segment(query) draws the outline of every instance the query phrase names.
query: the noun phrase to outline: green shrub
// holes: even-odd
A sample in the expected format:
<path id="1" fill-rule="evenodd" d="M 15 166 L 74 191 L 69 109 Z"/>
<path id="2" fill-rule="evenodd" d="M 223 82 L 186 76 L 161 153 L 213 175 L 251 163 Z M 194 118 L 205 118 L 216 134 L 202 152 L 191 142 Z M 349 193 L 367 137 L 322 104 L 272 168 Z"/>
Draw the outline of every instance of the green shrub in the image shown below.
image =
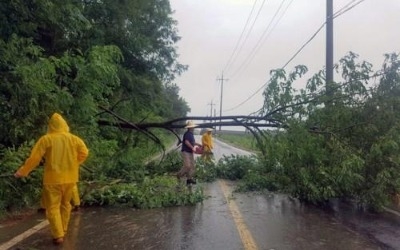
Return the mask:
<path id="1" fill-rule="evenodd" d="M 248 156 L 232 155 L 230 156 L 225 156 L 218 161 L 217 168 L 217 174 L 218 178 L 233 180 L 240 180 L 250 171 L 257 169 L 257 161 L 255 156 Z"/>
<path id="2" fill-rule="evenodd" d="M 211 182 L 216 180 L 217 178 L 217 168 L 215 163 L 211 161 L 212 162 L 207 162 L 203 161 L 199 156 L 196 161 L 196 178 L 200 181 L 207 182 Z"/>
<path id="3" fill-rule="evenodd" d="M 250 172 L 246 174 L 239 184 L 237 190 L 242 192 L 251 191 L 258 191 L 262 190 L 277 191 L 279 190 L 280 184 L 277 182 L 275 177 L 271 177 L 271 175 L 262 174 L 262 173 L 254 171 L 255 172 Z"/>
<path id="4" fill-rule="evenodd" d="M 182 158 L 180 151 L 174 150 L 165 155 L 163 159 L 154 160 L 150 162 L 146 165 L 146 168 L 150 175 L 154 176 L 157 175 L 162 175 L 166 174 L 175 173 L 179 171 L 183 165 Z"/>
<path id="5" fill-rule="evenodd" d="M 33 142 L 22 144 L 21 148 L 9 148 L 1 151 L 1 164 L 2 176 L 0 179 L 0 217 L 6 213 L 26 207 L 36 206 L 39 202 L 42 188 L 42 183 L 43 167 L 40 166 L 31 172 L 27 178 L 16 179 L 13 175 L 16 171 L 24 162 L 29 155 Z"/>

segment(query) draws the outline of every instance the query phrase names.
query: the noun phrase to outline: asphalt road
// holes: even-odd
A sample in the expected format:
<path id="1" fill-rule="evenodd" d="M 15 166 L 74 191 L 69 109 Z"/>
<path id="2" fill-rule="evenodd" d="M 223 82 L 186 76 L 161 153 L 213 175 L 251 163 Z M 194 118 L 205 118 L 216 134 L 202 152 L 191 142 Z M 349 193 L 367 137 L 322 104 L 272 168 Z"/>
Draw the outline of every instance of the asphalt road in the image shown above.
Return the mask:
<path id="1" fill-rule="evenodd" d="M 221 180 L 210 183 L 200 183 L 196 186 L 203 188 L 205 194 L 209 196 L 203 203 L 192 206 L 142 210 L 115 208 L 84 208 L 72 215 L 70 229 L 62 246 L 53 246 L 50 237 L 49 228 L 43 215 L 38 214 L 31 218 L 16 225 L 0 225 L 0 249 L 69 249 L 73 250 L 102 249 L 186 249 L 190 250 L 219 249 L 233 250 L 238 249 L 336 249 L 400 249 L 398 242 L 389 240 L 397 235 L 399 224 L 393 222 L 393 217 L 373 217 L 355 212 L 351 213 L 351 208 L 337 206 L 335 210 L 325 211 L 313 206 L 305 205 L 283 194 L 263 193 L 240 194 L 232 192 L 236 183 Z M 223 155 L 238 154 L 250 154 L 239 149 L 234 149 L 225 143 L 216 142 L 214 153 L 217 158 Z M 372 231 L 377 228 L 384 231 Z M 376 226 L 371 228 L 371 223 Z"/>

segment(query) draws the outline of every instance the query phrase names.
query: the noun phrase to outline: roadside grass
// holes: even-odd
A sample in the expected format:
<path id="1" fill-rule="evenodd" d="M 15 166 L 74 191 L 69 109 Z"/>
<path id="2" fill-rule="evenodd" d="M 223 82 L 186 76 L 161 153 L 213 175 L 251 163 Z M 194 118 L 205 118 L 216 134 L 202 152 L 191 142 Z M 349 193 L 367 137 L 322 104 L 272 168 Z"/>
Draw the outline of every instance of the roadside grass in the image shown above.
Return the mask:
<path id="1" fill-rule="evenodd" d="M 215 136 L 215 138 L 229 144 L 241 149 L 256 153 L 260 151 L 257 147 L 256 142 L 252 134 L 219 134 Z"/>

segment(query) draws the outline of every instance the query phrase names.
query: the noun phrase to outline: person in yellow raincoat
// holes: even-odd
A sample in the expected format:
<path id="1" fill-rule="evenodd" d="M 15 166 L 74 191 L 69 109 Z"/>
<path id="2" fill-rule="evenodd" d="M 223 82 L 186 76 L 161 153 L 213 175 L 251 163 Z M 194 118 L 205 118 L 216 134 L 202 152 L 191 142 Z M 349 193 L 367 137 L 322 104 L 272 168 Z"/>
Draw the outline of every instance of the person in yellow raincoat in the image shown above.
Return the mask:
<path id="1" fill-rule="evenodd" d="M 212 160 L 213 152 L 212 153 L 213 146 L 213 142 L 212 133 L 213 129 L 211 128 L 206 128 L 206 132 L 203 133 L 202 137 L 201 141 L 202 140 L 203 153 L 201 157 L 205 162 L 209 162 Z"/>
<path id="2" fill-rule="evenodd" d="M 38 166 L 43 156 L 45 160 L 43 180 L 43 195 L 46 212 L 46 217 L 49 221 L 51 233 L 53 238 L 53 243 L 60 244 L 64 242 L 64 236 L 67 231 L 71 212 L 71 202 L 74 187 L 79 179 L 79 167 L 86 159 L 89 152 L 83 140 L 77 136 L 69 132 L 69 128 L 67 123 L 60 114 L 54 113 L 49 120 L 47 133 L 41 137 L 34 146 L 29 157 L 22 166 L 18 169 L 14 175 L 16 178 L 25 177 L 34 169 Z"/>

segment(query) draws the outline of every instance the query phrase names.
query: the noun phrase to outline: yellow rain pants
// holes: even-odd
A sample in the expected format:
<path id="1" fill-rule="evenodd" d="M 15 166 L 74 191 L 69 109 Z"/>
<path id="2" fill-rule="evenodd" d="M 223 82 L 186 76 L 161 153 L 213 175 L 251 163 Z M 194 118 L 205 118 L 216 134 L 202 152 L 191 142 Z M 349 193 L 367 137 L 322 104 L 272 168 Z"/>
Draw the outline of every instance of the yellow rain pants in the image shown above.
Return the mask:
<path id="1" fill-rule="evenodd" d="M 74 183 L 68 184 L 45 184 L 43 188 L 43 197 L 46 208 L 46 216 L 49 222 L 51 233 L 54 239 L 64 237 L 64 235 L 67 231 L 70 218 L 72 193 L 73 193 Z"/>
<path id="2" fill-rule="evenodd" d="M 207 131 L 209 132 L 205 132 L 202 136 L 202 139 L 203 153 L 201 157 L 205 162 L 209 162 L 212 161 L 213 153 L 212 151 L 213 147 L 213 142 L 212 135 L 211 131 Z"/>
<path id="3" fill-rule="evenodd" d="M 73 206 L 80 206 L 80 197 L 77 185 L 78 184 L 74 185 L 73 190 L 71 202 L 72 207 Z M 40 207 L 44 209 L 46 208 L 45 203 L 44 197 L 42 193 L 42 195 L 40 203 Z M 44 192 L 43 190 L 42 192 Z"/>
<path id="4" fill-rule="evenodd" d="M 72 206 L 80 206 L 80 198 L 77 184 L 75 184 L 73 188 L 72 194 L 72 198 L 71 202 Z"/>

